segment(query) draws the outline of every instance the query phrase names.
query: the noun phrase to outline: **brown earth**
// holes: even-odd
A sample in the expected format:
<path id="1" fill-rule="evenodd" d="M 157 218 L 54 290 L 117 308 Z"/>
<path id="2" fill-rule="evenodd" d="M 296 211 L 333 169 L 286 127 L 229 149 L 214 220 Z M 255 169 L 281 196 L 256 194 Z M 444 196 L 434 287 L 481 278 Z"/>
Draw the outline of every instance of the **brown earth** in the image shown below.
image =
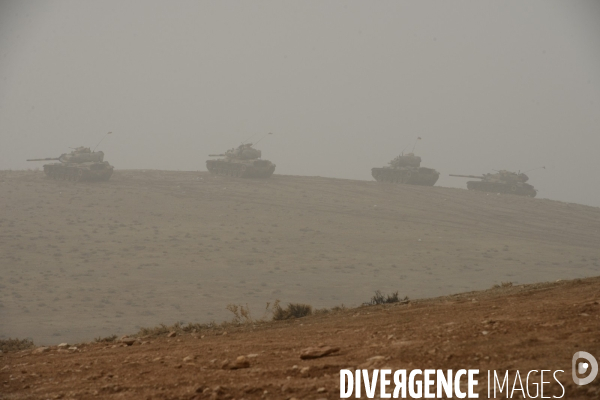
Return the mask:
<path id="1" fill-rule="evenodd" d="M 509 369 L 511 388 L 517 369 L 524 378 L 529 370 L 563 370 L 555 375 L 564 387 L 566 399 L 600 399 L 600 377 L 587 386 L 575 386 L 571 378 L 571 356 L 580 349 L 600 357 L 600 277 L 590 279 L 500 288 L 413 302 L 406 305 L 367 306 L 293 320 L 265 323 L 258 322 L 182 333 L 170 338 L 166 335 L 143 337 L 129 346 L 120 342 L 82 344 L 71 350 L 52 347 L 43 352 L 28 350 L 9 353 L 0 358 L 0 379 L 3 399 L 73 399 L 102 398 L 145 399 L 320 399 L 339 399 L 339 370 L 343 368 L 438 369 L 480 369 L 478 390 L 481 398 L 487 398 L 487 370 L 497 370 L 500 375 Z M 304 360 L 300 357 L 302 349 L 321 345 L 339 347 L 339 351 L 321 358 Z M 563 389 L 546 375 L 545 396 L 561 396 Z M 226 367 L 240 356 L 244 356 L 247 367 L 233 370 Z M 530 383 L 531 395 L 535 394 L 534 382 L 540 382 L 540 375 L 532 374 Z"/>
<path id="2" fill-rule="evenodd" d="M 89 183 L 60 182 L 45 179 L 41 171 L 1 171 L 0 182 L 0 339 L 30 337 L 39 345 L 86 341 L 112 334 L 122 335 L 161 323 L 226 321 L 233 316 L 225 309 L 229 303 L 248 304 L 255 317 L 261 317 L 267 301 L 310 303 L 314 307 L 357 306 L 368 300 L 376 290 L 419 298 L 486 289 L 502 282 L 529 283 L 596 276 L 600 268 L 600 208 L 507 195 L 486 194 L 459 189 L 402 185 L 314 177 L 274 176 L 266 180 L 247 180 L 213 176 L 203 172 L 116 171 L 109 182 Z"/>

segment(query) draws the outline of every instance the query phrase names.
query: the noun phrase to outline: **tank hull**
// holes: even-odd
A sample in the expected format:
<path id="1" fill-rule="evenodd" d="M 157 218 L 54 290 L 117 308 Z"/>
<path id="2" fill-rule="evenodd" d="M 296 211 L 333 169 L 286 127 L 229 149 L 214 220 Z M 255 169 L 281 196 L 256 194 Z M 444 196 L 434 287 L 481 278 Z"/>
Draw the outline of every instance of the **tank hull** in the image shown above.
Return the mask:
<path id="1" fill-rule="evenodd" d="M 112 175 L 114 168 L 107 162 L 91 162 L 87 163 L 59 163 L 47 164 L 43 166 L 45 174 L 49 178 L 57 180 L 80 181 L 108 181 Z"/>
<path id="2" fill-rule="evenodd" d="M 430 168 L 418 167 L 420 168 L 412 167 L 403 167 L 399 168 L 384 167 L 380 168 L 372 168 L 372 175 L 375 180 L 379 182 L 386 182 L 408 184 L 426 186 L 433 186 L 437 181 L 439 177 L 439 172 Z"/>
<path id="3" fill-rule="evenodd" d="M 213 174 L 243 178 L 269 178 L 274 172 L 276 165 L 267 160 L 230 161 L 225 159 L 219 159 L 215 160 L 207 160 L 206 165 L 208 171 Z"/>
<path id="4" fill-rule="evenodd" d="M 511 194 L 524 196 L 535 197 L 537 193 L 533 186 L 526 183 L 510 183 L 478 181 L 467 181 L 467 188 L 470 190 L 474 190 L 486 192 L 497 193 Z"/>

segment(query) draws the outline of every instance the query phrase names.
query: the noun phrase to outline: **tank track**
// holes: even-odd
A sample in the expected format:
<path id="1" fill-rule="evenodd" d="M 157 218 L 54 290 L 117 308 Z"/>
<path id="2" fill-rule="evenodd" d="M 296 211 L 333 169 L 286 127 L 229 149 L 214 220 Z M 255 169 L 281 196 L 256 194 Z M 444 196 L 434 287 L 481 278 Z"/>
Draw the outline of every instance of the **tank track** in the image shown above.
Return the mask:
<path id="1" fill-rule="evenodd" d="M 408 184 L 426 186 L 433 186 L 437 181 L 440 173 L 433 169 L 421 167 L 419 168 L 393 168 L 385 167 L 383 168 L 372 168 L 372 175 L 375 180 L 379 182 L 386 182 Z"/>
<path id="2" fill-rule="evenodd" d="M 62 164 L 49 164 L 43 166 L 46 176 L 51 179 L 58 180 L 73 181 L 77 182 L 82 181 L 108 181 L 112 175 L 114 167 L 110 166 L 102 165 L 102 168 L 97 169 L 83 168 L 80 166 L 70 166 Z"/>
<path id="3" fill-rule="evenodd" d="M 271 161 L 263 160 L 253 161 L 251 164 L 247 163 L 240 163 L 217 160 L 207 160 L 206 165 L 209 172 L 213 174 L 220 175 L 242 178 L 269 178 L 274 172 L 276 165 L 270 162 Z"/>
<path id="4" fill-rule="evenodd" d="M 537 193 L 533 186 L 525 183 L 517 184 L 512 184 L 495 182 L 467 181 L 467 188 L 470 190 L 474 190 L 486 192 L 497 193 L 511 194 L 523 196 L 535 197 Z"/>

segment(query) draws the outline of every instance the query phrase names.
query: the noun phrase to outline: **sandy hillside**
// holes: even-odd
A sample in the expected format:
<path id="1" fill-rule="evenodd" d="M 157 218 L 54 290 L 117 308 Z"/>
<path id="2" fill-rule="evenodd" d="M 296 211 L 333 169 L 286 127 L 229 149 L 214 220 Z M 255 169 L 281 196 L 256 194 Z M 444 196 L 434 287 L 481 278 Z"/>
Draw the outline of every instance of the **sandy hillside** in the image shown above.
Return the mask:
<path id="1" fill-rule="evenodd" d="M 421 298 L 486 288 L 504 281 L 526 283 L 593 276 L 600 272 L 600 208 L 522 197 L 471 192 L 458 189 L 381 184 L 374 182 L 274 175 L 271 179 L 254 181 L 212 176 L 204 172 L 117 171 L 108 183 L 80 183 L 49 181 L 39 172 L 2 172 L 0 179 L 0 337 L 31 337 L 38 345 L 89 340 L 94 337 L 135 332 L 141 326 L 153 326 L 159 323 L 220 321 L 232 317 L 225 307 L 231 303 L 248 304 L 256 317 L 261 317 L 266 301 L 303 302 L 318 307 L 355 306 L 369 300 L 376 289 Z"/>
<path id="2" fill-rule="evenodd" d="M 528 371 L 538 370 L 529 376 L 529 394 L 540 398 L 541 370 L 546 368 L 544 398 L 585 399 L 600 399 L 600 377 L 584 387 L 575 385 L 571 377 L 571 359 L 574 353 L 582 350 L 600 357 L 600 278 L 503 288 L 413 302 L 403 305 L 369 306 L 291 320 L 268 323 L 252 323 L 186 332 L 132 337 L 114 342 L 80 344 L 70 349 L 55 346 L 7 353 L 0 357 L 0 386 L 5 399 L 170 399 L 339 399 L 339 369 L 453 369 L 478 369 L 476 393 L 487 399 L 487 370 L 495 370 L 501 377 L 508 369 L 511 389 L 519 369 L 525 387 Z M 318 359 L 300 359 L 303 349 L 322 345 L 339 351 Z M 522 398 L 518 389 L 511 398 Z M 506 388 L 502 395 L 497 392 L 497 398 L 506 398 Z M 552 377 L 557 377 L 560 387 Z"/>

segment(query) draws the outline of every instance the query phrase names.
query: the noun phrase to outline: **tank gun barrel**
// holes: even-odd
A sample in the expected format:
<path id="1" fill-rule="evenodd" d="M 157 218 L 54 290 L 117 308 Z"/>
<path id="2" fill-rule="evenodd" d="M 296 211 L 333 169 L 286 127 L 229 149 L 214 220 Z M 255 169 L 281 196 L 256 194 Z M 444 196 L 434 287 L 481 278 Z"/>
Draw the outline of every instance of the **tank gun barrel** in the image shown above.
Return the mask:
<path id="1" fill-rule="evenodd" d="M 42 158 L 38 159 L 28 159 L 25 161 L 47 161 L 60 160 L 60 158 Z"/>
<path id="2" fill-rule="evenodd" d="M 480 179 L 484 179 L 484 177 L 483 176 L 467 175 L 449 174 L 449 176 L 458 177 L 469 178 Z"/>

